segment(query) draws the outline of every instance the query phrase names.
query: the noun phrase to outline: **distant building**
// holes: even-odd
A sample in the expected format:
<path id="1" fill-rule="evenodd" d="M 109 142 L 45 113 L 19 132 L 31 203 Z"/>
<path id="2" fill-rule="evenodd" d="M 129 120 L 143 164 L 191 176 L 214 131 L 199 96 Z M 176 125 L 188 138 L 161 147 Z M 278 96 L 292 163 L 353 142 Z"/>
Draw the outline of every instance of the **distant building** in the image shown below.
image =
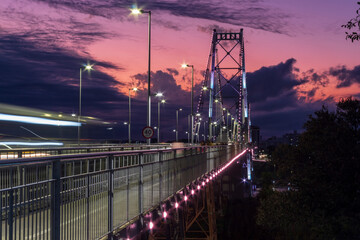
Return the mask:
<path id="1" fill-rule="evenodd" d="M 283 135 L 283 143 L 286 144 L 294 146 L 297 146 L 299 142 L 299 138 L 300 134 L 298 134 L 296 130 L 292 133 L 290 133 Z"/>
<path id="2" fill-rule="evenodd" d="M 281 137 L 277 137 L 275 136 L 271 137 L 266 140 L 261 142 L 261 146 L 260 147 L 263 151 L 267 152 L 271 152 L 270 148 L 271 149 L 273 149 L 278 145 L 283 144 L 287 144 L 293 146 L 297 146 L 299 142 L 300 133 L 299 135 L 296 130 L 292 133 L 289 133 L 285 134 Z"/>
<path id="3" fill-rule="evenodd" d="M 259 153 L 260 143 L 260 128 L 257 126 L 251 126 L 251 131 L 250 135 L 251 133 L 252 144 L 254 148 L 254 153 L 257 157 Z"/>

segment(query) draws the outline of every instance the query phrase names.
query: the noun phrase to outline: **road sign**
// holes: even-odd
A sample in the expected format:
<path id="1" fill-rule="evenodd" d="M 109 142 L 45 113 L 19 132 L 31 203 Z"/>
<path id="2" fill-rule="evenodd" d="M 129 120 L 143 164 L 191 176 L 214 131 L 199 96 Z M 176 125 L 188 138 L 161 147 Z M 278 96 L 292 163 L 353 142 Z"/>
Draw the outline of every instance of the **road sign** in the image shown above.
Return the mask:
<path id="1" fill-rule="evenodd" d="M 148 126 L 147 126 L 143 128 L 142 133 L 143 137 L 147 139 L 153 138 L 151 137 L 154 135 L 154 131 L 152 127 Z"/>

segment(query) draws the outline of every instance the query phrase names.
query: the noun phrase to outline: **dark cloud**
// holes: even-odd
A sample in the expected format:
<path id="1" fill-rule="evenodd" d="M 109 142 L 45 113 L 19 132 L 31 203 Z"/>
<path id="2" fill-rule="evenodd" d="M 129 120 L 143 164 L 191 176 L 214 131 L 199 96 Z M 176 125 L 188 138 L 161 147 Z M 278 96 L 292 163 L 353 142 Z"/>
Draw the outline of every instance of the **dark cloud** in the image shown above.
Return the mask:
<path id="1" fill-rule="evenodd" d="M 253 103 L 264 101 L 272 97 L 276 97 L 281 95 L 291 90 L 296 86 L 303 84 L 306 81 L 296 79 L 296 77 L 293 73 L 293 65 L 295 64 L 296 60 L 293 58 L 274 66 L 267 67 L 263 67 L 256 71 L 247 74 L 247 80 L 249 95 L 249 101 Z"/>
<path id="2" fill-rule="evenodd" d="M 349 69 L 345 66 L 340 66 L 332 68 L 330 68 L 330 70 L 328 72 L 329 75 L 337 78 L 338 80 L 337 88 L 341 88 L 350 86 L 355 83 L 360 83 L 360 65 L 358 65 L 353 68 L 354 69 Z"/>
<path id="3" fill-rule="evenodd" d="M 211 24 L 213 25 L 203 26 L 198 26 L 198 31 L 210 34 L 212 34 L 214 29 L 215 29 L 219 32 L 225 32 L 223 33 L 230 32 L 238 32 L 241 30 L 239 29 L 230 29 L 224 28 L 216 24 Z"/>
<path id="4" fill-rule="evenodd" d="M 155 11 L 166 11 L 173 15 L 193 18 L 204 19 L 240 26 L 263 30 L 278 33 L 286 33 L 288 14 L 272 8 L 263 5 L 262 1 L 256 0 L 245 0 L 240 4 L 236 1 L 210 2 L 205 0 L 189 1 L 155 1 L 150 2 L 146 1 L 137 1 L 138 6 Z M 119 11 L 124 15 L 122 11 L 127 10 L 135 3 L 129 0 L 107 1 L 108 2 L 92 0 L 79 2 L 75 2 L 71 0 L 35 0 L 39 2 L 45 2 L 57 8 L 62 7 L 70 8 L 83 13 L 109 18 L 115 18 L 119 19 Z M 175 26 L 170 24 L 172 29 Z"/>
<path id="5" fill-rule="evenodd" d="M 328 106 L 330 110 L 335 110 L 335 103 L 333 98 L 329 97 L 328 99 L 313 102 L 309 103 L 304 101 L 304 99 L 299 99 L 298 104 L 294 107 L 285 109 L 281 111 L 274 111 L 262 112 L 259 114 L 252 114 L 252 123 L 255 125 L 260 126 L 261 134 L 265 139 L 272 136 L 280 136 L 286 133 L 291 132 L 295 130 L 301 132 L 303 129 L 304 124 L 308 119 L 308 117 L 316 111 L 321 109 L 321 106 L 324 105 Z"/>
<path id="6" fill-rule="evenodd" d="M 173 68 L 167 68 L 166 70 L 171 74 L 177 76 L 179 74 L 178 70 L 177 70 Z"/>
<path id="7" fill-rule="evenodd" d="M 320 73 L 315 72 L 314 68 L 309 70 L 301 74 L 301 78 L 305 81 L 307 81 L 313 84 L 314 85 L 325 87 L 329 84 L 329 80 L 328 75 L 326 72 Z M 300 72 L 299 70 L 296 72 Z"/>
<path id="8" fill-rule="evenodd" d="M 187 101 L 185 100 L 187 96 L 188 92 L 182 89 L 181 86 L 176 83 L 174 76 L 179 74 L 177 70 L 175 69 L 168 68 L 167 71 L 163 71 L 159 70 L 155 72 L 151 72 L 151 78 L 152 92 L 155 93 L 160 92 L 164 94 L 164 98 L 172 102 L 178 102 Z M 140 73 L 133 76 L 134 82 L 138 82 L 138 85 L 147 87 L 147 73 Z M 145 94 L 141 97 L 145 99 Z"/>
<path id="9" fill-rule="evenodd" d="M 297 96 L 297 92 L 294 90 L 290 90 L 278 96 L 269 98 L 265 101 L 258 102 L 252 104 L 252 108 L 254 111 L 265 112 L 269 112 L 280 111 L 294 108 L 299 107 L 299 101 Z"/>
<path id="10" fill-rule="evenodd" d="M 8 25 L 4 27 L 3 34 L 16 35 L 25 40 L 37 45 L 37 47 L 46 48 L 66 47 L 69 49 L 73 49 L 85 51 L 87 46 L 92 43 L 101 39 L 105 39 L 114 36 L 114 33 L 103 31 L 103 27 L 99 24 L 91 21 L 81 21 L 72 16 L 61 17 L 51 17 L 48 15 L 41 15 L 34 13 L 25 12 L 15 8 L 11 9 L 0 8 L 0 14 L 4 17 L 10 20 L 15 19 L 22 22 L 22 28 L 14 27 Z"/>
<path id="11" fill-rule="evenodd" d="M 71 113 L 78 111 L 79 73 L 81 64 L 85 64 L 83 58 L 60 49 L 46 49 L 38 48 L 37 45 L 18 36 L 11 36 L 9 35 L 0 37 L 0 47 L 3 51 L 0 52 L 0 102 L 16 105 L 27 106 L 46 110 L 59 111 Z M 103 105 L 104 103 L 115 102 L 118 104 L 126 99 L 114 89 L 120 84 L 108 75 L 98 71 L 92 71 L 90 76 L 87 72 L 83 72 L 83 79 L 82 84 L 84 108 L 88 111 L 88 116 L 94 114 L 97 109 L 111 109 L 115 107 L 110 104 Z M 98 62 L 97 65 L 104 68 L 119 69 L 118 67 L 106 62 Z"/>
<path id="12" fill-rule="evenodd" d="M 314 88 L 307 93 L 307 96 L 311 98 L 312 96 L 313 98 L 315 94 L 318 89 L 317 87 L 315 88 Z"/>

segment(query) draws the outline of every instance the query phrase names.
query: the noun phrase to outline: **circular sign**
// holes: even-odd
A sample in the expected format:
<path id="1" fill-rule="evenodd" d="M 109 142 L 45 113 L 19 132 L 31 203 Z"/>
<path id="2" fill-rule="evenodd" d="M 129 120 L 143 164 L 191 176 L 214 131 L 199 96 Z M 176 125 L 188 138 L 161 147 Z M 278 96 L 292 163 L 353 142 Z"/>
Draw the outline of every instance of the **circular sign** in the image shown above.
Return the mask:
<path id="1" fill-rule="evenodd" d="M 147 126 L 143 128 L 142 133 L 142 134 L 144 138 L 149 139 L 154 135 L 154 131 L 152 127 L 148 126 Z"/>

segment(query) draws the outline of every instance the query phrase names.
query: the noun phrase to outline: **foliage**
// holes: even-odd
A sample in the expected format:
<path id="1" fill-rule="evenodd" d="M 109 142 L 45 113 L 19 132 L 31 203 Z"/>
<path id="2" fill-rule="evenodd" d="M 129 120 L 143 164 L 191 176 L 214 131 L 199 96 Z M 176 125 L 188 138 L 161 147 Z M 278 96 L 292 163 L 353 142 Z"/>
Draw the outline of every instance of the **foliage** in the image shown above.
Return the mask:
<path id="1" fill-rule="evenodd" d="M 360 7 L 356 12 L 357 16 L 356 17 L 351 19 L 345 24 L 340 27 L 342 27 L 350 30 L 354 28 L 360 30 Z M 352 32 L 345 32 L 346 34 L 346 39 L 351 39 L 352 43 L 355 40 L 360 40 L 360 32 L 357 32 L 356 30 Z M 360 5 L 360 2 L 358 2 L 356 3 Z"/>
<path id="2" fill-rule="evenodd" d="M 283 238 L 302 239 L 359 239 L 360 225 L 360 103 L 357 99 L 349 98 L 341 100 L 338 104 L 336 112 L 331 112 L 325 107 L 315 113 L 304 125 L 305 131 L 301 136 L 299 146 L 281 146 L 274 151 L 272 160 L 276 167 L 277 177 L 283 181 L 291 183 L 292 191 L 284 192 L 274 192 L 268 189 L 261 196 L 257 219 L 257 223 L 276 233 Z"/>

